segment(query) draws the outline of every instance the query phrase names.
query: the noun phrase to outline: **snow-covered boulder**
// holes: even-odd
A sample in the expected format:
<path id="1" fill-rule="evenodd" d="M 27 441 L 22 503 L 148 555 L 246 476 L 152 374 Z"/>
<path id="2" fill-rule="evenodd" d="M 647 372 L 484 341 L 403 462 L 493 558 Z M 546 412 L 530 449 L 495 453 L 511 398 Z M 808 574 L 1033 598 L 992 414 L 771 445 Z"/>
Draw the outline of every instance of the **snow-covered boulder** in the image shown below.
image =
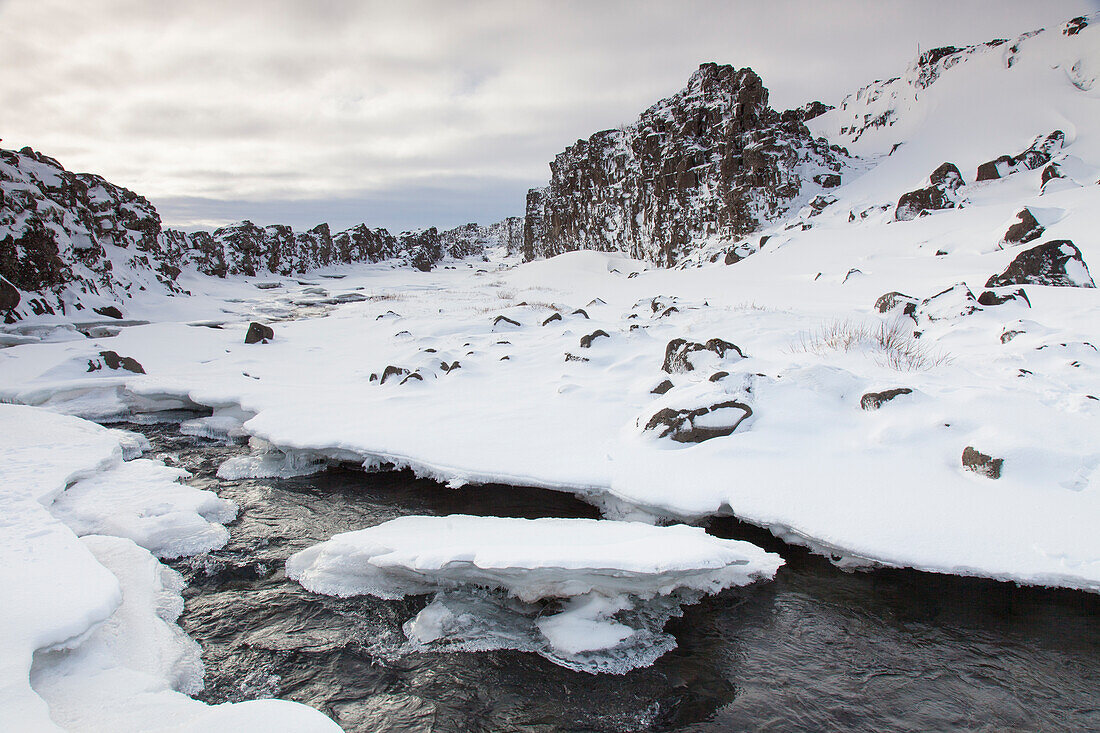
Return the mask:
<path id="1" fill-rule="evenodd" d="M 1004 271 L 998 275 L 991 276 L 986 283 L 987 288 L 1000 286 L 1030 284 L 1069 287 L 1096 288 L 1095 284 L 1079 249 L 1070 240 L 1053 240 L 1024 251 L 1017 255 Z"/>

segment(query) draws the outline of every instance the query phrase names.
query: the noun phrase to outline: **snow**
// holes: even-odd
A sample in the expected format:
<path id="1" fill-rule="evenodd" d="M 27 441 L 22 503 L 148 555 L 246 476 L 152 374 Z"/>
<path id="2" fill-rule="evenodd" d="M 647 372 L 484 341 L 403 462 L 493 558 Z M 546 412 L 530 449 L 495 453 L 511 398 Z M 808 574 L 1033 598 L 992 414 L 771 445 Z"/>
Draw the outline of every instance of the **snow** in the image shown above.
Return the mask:
<path id="1" fill-rule="evenodd" d="M 405 516 L 370 528 L 341 534 L 293 555 L 286 563 L 287 575 L 312 592 L 344 597 L 367 594 L 386 599 L 436 592 L 435 599 L 403 627 L 414 648 L 457 647 L 473 650 L 512 648 L 533 651 L 561 665 L 586 671 L 622 673 L 649 663 L 675 643 L 662 629 L 665 621 L 699 596 L 773 577 L 783 560 L 749 543 L 710 537 L 700 528 L 681 525 L 662 527 L 636 522 L 577 519 L 521 519 L 454 515 L 450 516 Z M 556 614 L 536 604 L 557 598 L 562 604 Z M 477 589 L 502 592 L 503 596 L 481 592 Z"/>
<path id="2" fill-rule="evenodd" d="M 179 577 L 129 537 L 168 557 L 222 546 L 229 535 L 217 522 L 232 519 L 237 509 L 214 495 L 176 483 L 183 473 L 146 458 L 123 462 L 148 446 L 142 437 L 34 407 L 0 404 L 0 584 L 6 591 L 0 595 L 0 689 L 5 727 L 14 730 L 201 730 L 224 721 L 245 730 L 262 730 L 287 720 L 300 722 L 301 730 L 337 730 L 322 714 L 292 703 L 269 701 L 211 708 L 186 696 L 201 689 L 202 669 L 196 645 L 173 623 L 183 607 Z"/>

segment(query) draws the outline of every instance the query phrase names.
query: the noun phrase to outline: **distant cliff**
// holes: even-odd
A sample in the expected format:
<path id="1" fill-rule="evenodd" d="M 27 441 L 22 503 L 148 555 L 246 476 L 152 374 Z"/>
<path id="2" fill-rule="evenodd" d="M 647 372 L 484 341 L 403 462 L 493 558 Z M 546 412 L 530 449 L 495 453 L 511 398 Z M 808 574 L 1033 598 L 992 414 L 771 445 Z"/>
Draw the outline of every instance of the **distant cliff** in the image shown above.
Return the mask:
<path id="1" fill-rule="evenodd" d="M 726 241 L 733 243 L 796 206 L 801 206 L 825 188 L 836 186 L 847 153 L 811 136 L 803 121 L 828 109 L 819 103 L 781 114 L 768 107 L 768 93 L 755 71 L 710 63 L 701 65 L 681 92 L 648 108 L 634 124 L 600 132 L 565 149 L 550 165 L 552 177 L 547 187 L 530 191 L 527 198 L 523 252 L 526 260 L 578 249 L 615 250 L 664 266 L 674 265 L 701 242 Z"/>
<path id="2" fill-rule="evenodd" d="M 510 252 L 519 251 L 522 240 L 522 218 L 511 218 L 489 226 L 468 224 L 440 233 L 435 227 L 393 235 L 385 229 L 359 225 L 333 235 L 326 223 L 300 233 L 285 225 L 258 226 L 247 220 L 209 232 L 166 231 L 154 206 L 145 198 L 94 175 L 67 172 L 58 161 L 27 148 L 17 151 L 0 150 L 0 278 L 0 317 L 11 322 L 30 314 L 63 313 L 119 303 L 141 290 L 160 289 L 171 294 L 184 292 L 176 282 L 183 268 L 192 267 L 211 276 L 276 274 L 291 275 L 330 265 L 388 260 L 427 271 L 442 259 L 478 256 L 488 247 L 507 247 Z"/>

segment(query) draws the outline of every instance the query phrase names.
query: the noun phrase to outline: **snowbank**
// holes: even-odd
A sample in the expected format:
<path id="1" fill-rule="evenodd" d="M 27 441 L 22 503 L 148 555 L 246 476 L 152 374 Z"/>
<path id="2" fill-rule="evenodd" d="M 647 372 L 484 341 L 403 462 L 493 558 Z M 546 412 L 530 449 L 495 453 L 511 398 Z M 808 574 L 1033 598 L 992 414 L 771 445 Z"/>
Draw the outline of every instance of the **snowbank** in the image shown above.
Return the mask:
<path id="1" fill-rule="evenodd" d="M 338 730 L 320 713 L 293 703 L 269 701 L 211 708 L 186 696 L 202 688 L 202 667 L 197 646 L 173 623 L 183 607 L 179 575 L 159 563 L 148 550 L 169 556 L 199 552 L 223 545 L 229 535 L 217 522 L 233 518 L 237 508 L 209 493 L 178 484 L 182 472 L 145 459 L 122 462 L 140 452 L 143 442 L 136 436 L 37 408 L 0 404 L 0 582 L 6 590 L 0 597 L 0 698 L 5 724 L 13 730 L 200 730 L 224 723 L 240 730 L 265 730 L 292 720 L 299 730 Z M 96 532 L 117 534 L 122 537 L 92 536 Z"/>

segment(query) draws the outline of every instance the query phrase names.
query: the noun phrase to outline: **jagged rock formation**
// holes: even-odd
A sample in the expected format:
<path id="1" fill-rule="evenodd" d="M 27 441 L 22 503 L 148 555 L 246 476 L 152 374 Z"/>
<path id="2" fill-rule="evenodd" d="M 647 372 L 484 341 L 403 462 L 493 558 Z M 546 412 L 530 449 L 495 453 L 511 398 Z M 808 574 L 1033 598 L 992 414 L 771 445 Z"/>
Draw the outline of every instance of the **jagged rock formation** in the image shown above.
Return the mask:
<path id="1" fill-rule="evenodd" d="M 178 293 L 175 281 L 178 272 L 163 248 L 160 217 L 150 202 L 133 192 L 109 183 L 97 175 L 69 173 L 54 159 L 25 147 L 19 152 L 0 150 L 0 274 L 20 291 L 31 293 L 4 315 L 10 321 L 26 313 L 65 313 L 86 308 L 85 299 L 94 305 L 105 304 L 129 294 L 133 290 L 159 287 Z"/>
<path id="2" fill-rule="evenodd" d="M 385 229 L 359 225 L 333 235 L 326 223 L 300 233 L 285 225 L 259 226 L 247 220 L 209 232 L 163 230 L 158 212 L 148 200 L 97 175 L 69 173 L 58 161 L 27 148 L 17 152 L 0 150 L 0 276 L 4 285 L 0 296 L 0 317 L 10 322 L 32 314 L 64 314 L 89 308 L 117 310 L 117 305 L 140 290 L 156 289 L 172 294 L 184 292 L 176 282 L 184 266 L 212 276 L 276 274 L 291 275 L 331 265 L 388 260 L 427 271 L 442 259 L 478 256 L 488 247 L 504 246 L 512 253 L 521 247 L 522 219 L 513 217 L 489 226 L 469 224 L 441 233 L 435 227 L 392 235 Z"/>
<path id="3" fill-rule="evenodd" d="M 703 241 L 735 241 L 796 206 L 801 206 L 824 188 L 813 179 L 842 171 L 847 152 L 812 137 L 802 120 L 823 113 L 824 105 L 811 105 L 781 115 L 768 106 L 768 93 L 755 71 L 705 63 L 690 77 L 686 89 L 646 110 L 634 124 L 598 133 L 569 147 L 552 161 L 549 187 L 531 190 L 527 199 L 523 252 L 526 260 L 579 249 L 614 250 L 664 266 L 674 265 Z"/>

